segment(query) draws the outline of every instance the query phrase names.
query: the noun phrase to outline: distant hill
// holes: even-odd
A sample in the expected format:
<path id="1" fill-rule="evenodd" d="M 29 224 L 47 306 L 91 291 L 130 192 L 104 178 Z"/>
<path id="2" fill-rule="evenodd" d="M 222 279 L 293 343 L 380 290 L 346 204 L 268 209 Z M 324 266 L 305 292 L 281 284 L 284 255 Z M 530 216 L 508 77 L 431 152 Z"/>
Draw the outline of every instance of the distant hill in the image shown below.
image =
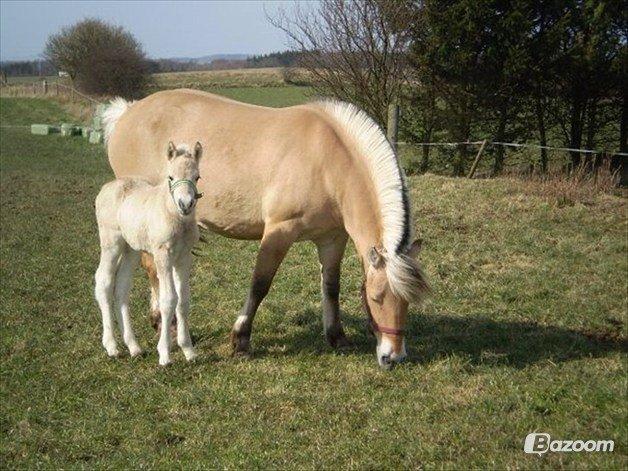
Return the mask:
<path id="1" fill-rule="evenodd" d="M 199 64 L 210 64 L 214 61 L 218 60 L 233 61 L 246 60 L 253 56 L 250 54 L 213 54 L 200 57 L 180 57 L 168 58 L 165 60 L 170 60 L 176 62 L 182 62 L 189 63 L 191 62 Z"/>

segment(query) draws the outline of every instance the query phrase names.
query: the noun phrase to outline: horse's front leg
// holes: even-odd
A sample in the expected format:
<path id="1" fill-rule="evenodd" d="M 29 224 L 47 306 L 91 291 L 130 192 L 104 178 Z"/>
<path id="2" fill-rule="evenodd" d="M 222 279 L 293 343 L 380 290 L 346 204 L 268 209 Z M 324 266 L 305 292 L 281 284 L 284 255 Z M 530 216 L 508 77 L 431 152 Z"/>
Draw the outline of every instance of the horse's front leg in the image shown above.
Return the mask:
<path id="1" fill-rule="evenodd" d="M 191 252 L 187 251 L 181 255 L 174 267 L 174 284 L 178 299 L 176 307 L 177 333 L 177 342 L 184 354 L 186 360 L 190 361 L 197 357 L 193 347 L 189 331 L 189 322 L 188 322 L 190 298 L 190 287 L 189 283 L 192 258 Z"/>
<path id="2" fill-rule="evenodd" d="M 159 280 L 157 274 L 157 270 L 154 261 L 153 256 L 146 252 L 142 252 L 141 259 L 141 265 L 146 271 L 150 287 L 150 313 L 149 315 L 151 324 L 159 336 L 161 329 L 161 313 L 159 307 Z M 176 323 L 176 317 L 174 317 L 170 328 L 172 337 L 177 336 Z"/>
<path id="3" fill-rule="evenodd" d="M 250 341 L 253 319 L 260 304 L 268 292 L 277 270 L 293 242 L 297 239 L 299 232 L 299 224 L 293 221 L 276 224 L 267 224 L 265 228 L 259 251 L 257 257 L 250 288 L 247 299 L 233 327 L 231 337 L 234 355 L 247 355 L 250 351 Z"/>
<path id="4" fill-rule="evenodd" d="M 159 280 L 159 303 L 161 314 L 161 327 L 158 345 L 159 361 L 160 366 L 170 364 L 171 336 L 170 329 L 162 327 L 169 326 L 172 320 L 177 303 L 177 293 L 174 285 L 173 266 L 171 255 L 166 249 L 153 254 Z"/>
<path id="5" fill-rule="evenodd" d="M 317 245 L 319 261 L 321 266 L 321 283 L 324 333 L 327 340 L 330 345 L 335 348 L 347 346 L 350 345 L 345 335 L 340 321 L 339 298 L 341 261 L 344 253 L 348 236 L 345 232 L 314 241 Z"/>

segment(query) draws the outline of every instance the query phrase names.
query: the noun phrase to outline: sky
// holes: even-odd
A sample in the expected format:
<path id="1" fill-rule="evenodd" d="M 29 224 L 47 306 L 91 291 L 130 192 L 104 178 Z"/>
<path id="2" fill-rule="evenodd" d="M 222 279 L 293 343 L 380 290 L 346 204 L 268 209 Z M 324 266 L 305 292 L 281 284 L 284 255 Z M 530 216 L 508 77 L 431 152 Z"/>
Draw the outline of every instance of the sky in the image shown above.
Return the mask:
<path id="1" fill-rule="evenodd" d="M 38 58 L 42 52 L 47 36 L 86 17 L 96 17 L 126 28 L 142 43 L 149 58 L 186 57 L 197 57 L 219 53 L 241 53 L 258 54 L 287 49 L 285 35 L 267 22 L 264 10 L 272 13 L 281 7 L 290 8 L 292 3 L 273 0 L 246 1 L 240 0 L 220 1 L 31 1 L 0 0 L 0 60 L 29 60 Z"/>

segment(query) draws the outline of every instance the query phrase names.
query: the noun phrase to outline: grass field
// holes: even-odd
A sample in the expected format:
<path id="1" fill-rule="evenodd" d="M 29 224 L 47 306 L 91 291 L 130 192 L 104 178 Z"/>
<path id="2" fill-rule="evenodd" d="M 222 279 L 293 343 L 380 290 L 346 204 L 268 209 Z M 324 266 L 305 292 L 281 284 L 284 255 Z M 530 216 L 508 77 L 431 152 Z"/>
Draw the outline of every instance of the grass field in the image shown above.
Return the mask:
<path id="1" fill-rule="evenodd" d="M 138 340 L 148 353 L 139 359 L 108 359 L 100 344 L 101 325 L 91 290 L 99 251 L 92 203 L 101 185 L 112 177 L 103 148 L 75 138 L 31 136 L 27 129 L 5 126 L 69 119 L 58 106 L 41 100 L 3 98 L 0 102 L 0 283 L 1 328 L 0 467 L 5 468 L 351 468 L 572 468 L 624 469 L 628 466 L 626 414 L 626 201 L 620 197 L 601 195 L 590 202 L 561 206 L 534 194 L 525 184 L 510 180 L 471 181 L 427 175 L 410 179 L 417 232 L 424 238 L 423 260 L 435 293 L 424 307 L 411 309 L 408 343 L 410 361 L 387 373 L 377 368 L 373 340 L 367 335 L 359 302 L 360 267 L 352 247 L 344 258 L 342 284 L 343 321 L 355 347 L 338 354 L 325 345 L 320 317 L 318 263 L 311 243 L 293 247 L 255 321 L 252 360 L 231 359 L 227 335 L 247 292 L 257 244 L 212 236 L 195 263 L 192 285 L 191 331 L 201 358 L 188 365 L 177 350 L 171 367 L 157 367 L 156 338 L 147 319 L 147 283 L 138 271 L 131 301 Z M 531 431 L 546 432 L 559 439 L 614 439 L 613 453 L 552 453 L 539 457 L 522 453 L 524 437 Z M 266 101 L 278 105 L 289 98 L 276 95 Z"/>

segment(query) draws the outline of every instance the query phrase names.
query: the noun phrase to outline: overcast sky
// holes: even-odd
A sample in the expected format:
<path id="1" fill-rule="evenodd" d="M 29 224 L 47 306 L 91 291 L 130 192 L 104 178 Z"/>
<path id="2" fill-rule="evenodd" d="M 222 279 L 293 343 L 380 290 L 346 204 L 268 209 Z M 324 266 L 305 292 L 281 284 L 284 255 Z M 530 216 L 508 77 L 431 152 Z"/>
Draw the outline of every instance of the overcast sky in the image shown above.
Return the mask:
<path id="1" fill-rule="evenodd" d="M 154 58 L 177 57 L 196 57 L 219 53 L 246 53 L 255 54 L 271 52 L 286 49 L 285 35 L 267 23 L 263 8 L 270 12 L 275 11 L 284 2 L 271 0 L 247 1 L 17 1 L 0 0 L 0 60 L 36 59 L 41 54 L 47 37 L 61 28 L 87 17 L 96 17 L 125 27 L 142 43 L 149 57 Z M 290 7 L 291 3 L 284 3 L 284 7 Z"/>

